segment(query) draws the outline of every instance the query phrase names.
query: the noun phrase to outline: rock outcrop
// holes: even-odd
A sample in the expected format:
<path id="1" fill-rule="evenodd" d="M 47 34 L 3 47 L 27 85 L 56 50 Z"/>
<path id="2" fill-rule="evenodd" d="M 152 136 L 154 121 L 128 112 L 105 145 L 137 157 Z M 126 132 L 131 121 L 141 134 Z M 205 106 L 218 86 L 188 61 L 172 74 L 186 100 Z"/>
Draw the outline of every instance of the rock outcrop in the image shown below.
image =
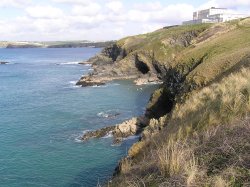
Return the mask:
<path id="1" fill-rule="evenodd" d="M 84 141 L 88 140 L 92 138 L 100 138 L 110 134 L 113 135 L 114 141 L 114 143 L 120 143 L 123 139 L 133 135 L 137 135 L 141 133 L 144 127 L 147 126 L 148 121 L 149 120 L 143 117 L 139 117 L 137 118 L 133 118 L 122 123 L 114 126 L 107 127 L 94 131 L 90 131 L 83 135 L 82 140 Z"/>
<path id="2" fill-rule="evenodd" d="M 100 86 L 105 84 L 105 80 L 104 82 L 100 77 L 100 79 L 96 79 L 93 81 L 89 76 L 85 76 L 80 79 L 82 80 L 80 80 L 75 84 L 77 85 L 81 85 L 82 87 L 91 86 Z"/>
<path id="3" fill-rule="evenodd" d="M 100 138 L 112 133 L 114 131 L 115 127 L 116 126 L 110 126 L 112 127 L 107 127 L 93 131 L 86 132 L 82 137 L 81 139 L 84 141 L 86 141 L 92 138 Z"/>
<path id="4" fill-rule="evenodd" d="M 93 70 L 89 75 L 80 79 L 77 84 L 84 86 L 88 86 L 100 81 L 101 78 L 103 83 L 117 79 L 135 79 L 135 83 L 139 85 L 144 84 L 157 83 L 161 83 L 168 72 L 171 65 L 175 59 L 177 54 L 191 45 L 193 40 L 209 26 L 205 26 L 194 28 L 186 28 L 184 29 L 180 26 L 170 27 L 156 31 L 156 32 L 145 35 L 141 35 L 125 38 L 108 47 L 104 48 L 102 52 L 94 57 L 90 58 L 86 63 L 92 64 Z"/>

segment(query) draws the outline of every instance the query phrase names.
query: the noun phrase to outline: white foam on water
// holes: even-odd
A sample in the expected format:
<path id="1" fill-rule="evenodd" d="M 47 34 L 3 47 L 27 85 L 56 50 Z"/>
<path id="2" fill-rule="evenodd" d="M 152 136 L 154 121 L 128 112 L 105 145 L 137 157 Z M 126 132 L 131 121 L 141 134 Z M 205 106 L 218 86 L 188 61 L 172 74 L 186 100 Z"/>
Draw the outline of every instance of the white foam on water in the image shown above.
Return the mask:
<path id="1" fill-rule="evenodd" d="M 71 62 L 67 62 L 59 63 L 59 65 L 76 65 L 80 63 L 77 61 L 73 61 Z"/>
<path id="2" fill-rule="evenodd" d="M 84 64 L 84 66 L 90 67 L 92 65 L 90 64 Z"/>
<path id="3" fill-rule="evenodd" d="M 164 82 L 158 81 L 154 81 L 156 82 L 147 82 L 140 85 L 159 85 L 163 83 Z"/>
<path id="4" fill-rule="evenodd" d="M 110 83 L 107 85 L 112 86 L 119 86 L 121 84 L 117 83 Z"/>
<path id="5" fill-rule="evenodd" d="M 132 140 L 140 138 L 140 135 L 132 135 L 134 136 L 130 136 L 126 138 L 123 138 L 123 142 L 125 140 Z"/>
<path id="6" fill-rule="evenodd" d="M 117 110 L 113 109 L 115 110 L 110 110 L 104 111 L 97 113 L 98 118 L 99 117 L 106 118 L 115 118 L 115 117 L 120 115 L 121 113 L 120 114 L 119 110 Z"/>
<path id="7" fill-rule="evenodd" d="M 80 133 L 75 134 L 71 135 L 71 139 L 70 137 L 71 140 L 73 137 L 74 141 L 74 142 L 78 143 L 82 143 L 83 142 L 82 138 L 84 135 L 85 134 L 91 130 L 85 130 Z"/>
<path id="8" fill-rule="evenodd" d="M 78 82 L 76 81 L 69 81 L 70 84 L 74 84 L 74 85 Z"/>
<path id="9" fill-rule="evenodd" d="M 90 87 L 94 88 L 104 88 L 108 86 L 106 85 L 95 85 Z"/>
<path id="10" fill-rule="evenodd" d="M 109 114 L 104 112 L 100 112 L 96 115 L 99 117 L 108 118 L 109 116 Z"/>
<path id="11" fill-rule="evenodd" d="M 64 87 L 67 88 L 81 88 L 81 85 L 76 85 L 77 81 L 69 81 L 70 86 L 68 87 Z"/>
<path id="12" fill-rule="evenodd" d="M 103 139 L 112 138 L 113 136 L 112 131 L 108 132 L 103 138 L 102 136 Z"/>

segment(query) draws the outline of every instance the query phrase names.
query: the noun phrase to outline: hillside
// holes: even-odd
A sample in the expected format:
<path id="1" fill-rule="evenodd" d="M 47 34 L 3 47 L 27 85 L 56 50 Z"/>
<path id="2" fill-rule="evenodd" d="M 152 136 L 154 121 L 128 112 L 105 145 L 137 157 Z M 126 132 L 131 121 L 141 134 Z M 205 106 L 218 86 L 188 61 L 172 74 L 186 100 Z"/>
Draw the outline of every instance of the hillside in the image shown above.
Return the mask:
<path id="1" fill-rule="evenodd" d="M 94 71 L 90 74 L 81 78 L 77 84 L 84 86 L 104 84 L 108 81 L 116 79 L 134 79 L 137 84 L 156 82 L 163 82 L 159 89 L 152 94 L 144 116 L 147 122 L 143 124 L 140 141 L 134 144 L 128 152 L 128 156 L 121 161 L 109 186 L 250 186 L 250 179 L 250 122 L 249 118 L 250 104 L 250 18 L 225 23 L 169 27 L 147 34 L 124 38 L 113 45 L 104 49 L 102 53 L 90 59 L 87 63 L 92 63 Z"/>

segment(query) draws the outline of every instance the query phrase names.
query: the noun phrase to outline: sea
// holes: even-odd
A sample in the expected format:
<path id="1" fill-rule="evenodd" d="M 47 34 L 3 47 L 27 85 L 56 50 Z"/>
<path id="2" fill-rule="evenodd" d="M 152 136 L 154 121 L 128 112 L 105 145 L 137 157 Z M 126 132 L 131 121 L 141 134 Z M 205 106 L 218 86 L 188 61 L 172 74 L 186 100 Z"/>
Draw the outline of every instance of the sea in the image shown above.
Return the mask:
<path id="1" fill-rule="evenodd" d="M 93 187 L 106 182 L 110 179 L 119 160 L 127 154 L 129 148 L 139 137 L 133 136 L 126 139 L 119 145 L 114 145 L 111 135 L 98 139 L 92 139 L 83 143 L 80 138 L 85 132 L 120 123 L 135 116 L 143 115 L 146 105 L 152 93 L 159 86 L 153 85 L 136 86 L 130 81 L 126 80 L 113 81 L 103 86 L 81 87 L 75 85 L 76 81 L 83 75 L 93 71 L 90 65 L 79 65 L 78 62 L 84 61 L 100 52 L 101 48 L 74 48 L 48 49 L 44 48 L 24 49 L 2 49 L 0 51 L 0 61 L 9 61 L 8 65 L 0 65 L 0 187 Z"/>

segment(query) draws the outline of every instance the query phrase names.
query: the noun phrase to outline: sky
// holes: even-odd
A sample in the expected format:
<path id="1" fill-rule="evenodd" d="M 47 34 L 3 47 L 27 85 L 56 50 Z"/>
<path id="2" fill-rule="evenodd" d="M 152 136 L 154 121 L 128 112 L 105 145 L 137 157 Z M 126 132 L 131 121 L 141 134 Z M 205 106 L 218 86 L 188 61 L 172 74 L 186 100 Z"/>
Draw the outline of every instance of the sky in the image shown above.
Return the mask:
<path id="1" fill-rule="evenodd" d="M 0 0 L 0 41 L 54 41 L 77 40 L 89 40 L 94 41 L 115 40 L 126 36 L 150 32 L 165 26 L 179 24 L 183 21 L 192 19 L 192 12 L 200 9 L 204 9 L 212 7 L 219 7 L 228 8 L 241 13 L 250 13 L 250 0 L 154 0 L 66 0 Z"/>

